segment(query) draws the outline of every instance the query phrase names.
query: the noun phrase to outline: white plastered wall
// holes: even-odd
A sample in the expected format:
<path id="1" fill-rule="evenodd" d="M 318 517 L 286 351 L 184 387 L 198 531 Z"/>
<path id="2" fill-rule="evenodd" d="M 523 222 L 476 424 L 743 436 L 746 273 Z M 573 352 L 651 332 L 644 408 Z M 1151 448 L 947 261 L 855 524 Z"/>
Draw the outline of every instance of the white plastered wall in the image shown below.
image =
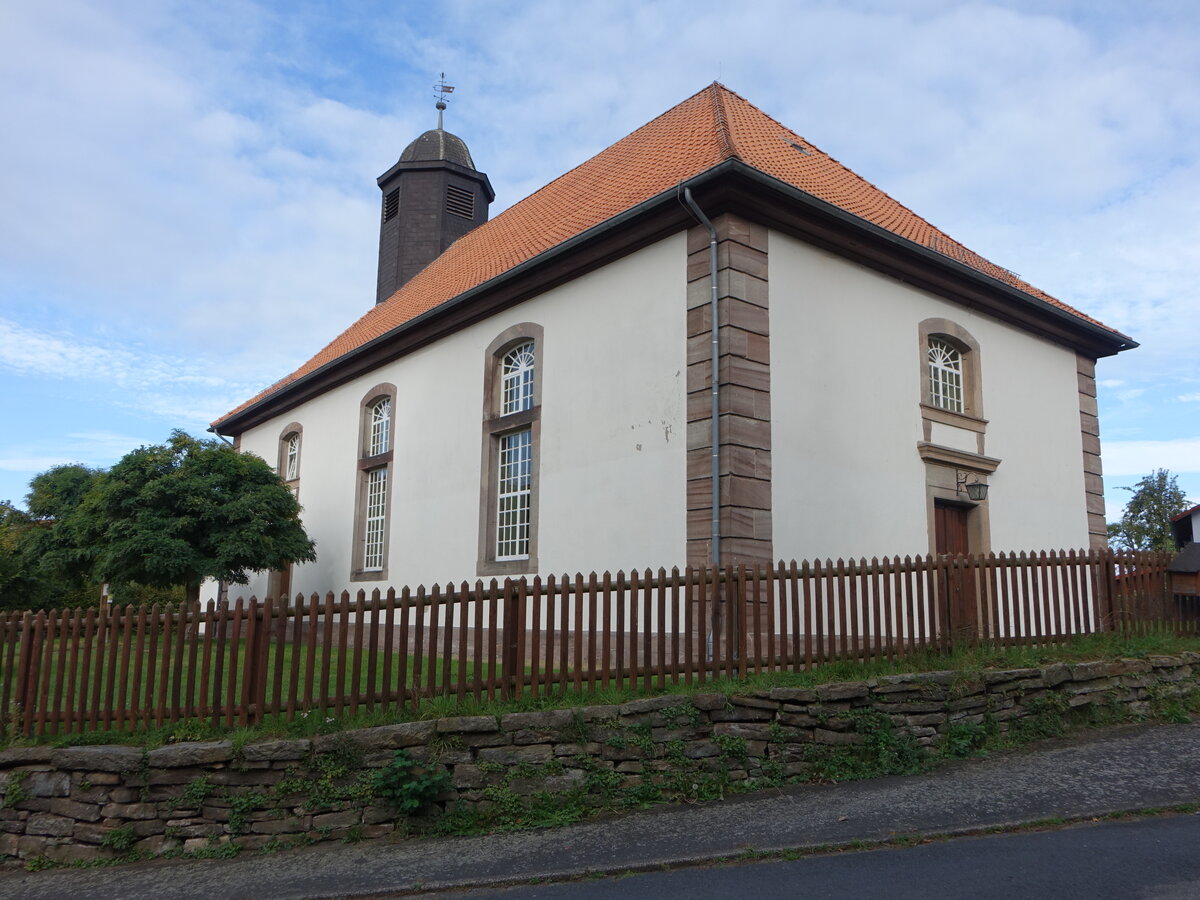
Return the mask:
<path id="1" fill-rule="evenodd" d="M 775 553 L 787 559 L 927 553 L 928 533 L 925 464 L 916 451 L 922 438 L 920 321 L 934 317 L 947 318 L 964 327 L 980 344 L 987 455 L 1003 460 L 989 479 L 991 550 L 1086 548 L 1088 544 L 1075 352 L 776 232 L 769 237 L 772 417 L 772 495 Z M 963 436 L 945 428 L 948 443 L 959 444 Z"/>
<path id="2" fill-rule="evenodd" d="M 533 321 L 545 329 L 538 362 L 542 369 L 538 555 L 541 574 L 683 564 L 685 549 L 686 239 L 682 232 L 398 359 L 244 433 L 241 447 L 275 465 L 282 428 L 293 420 L 303 426 L 299 495 L 305 526 L 317 544 L 317 562 L 294 568 L 292 593 L 475 580 L 478 550 L 484 352 L 495 337 L 514 324 Z M 386 381 L 397 386 L 387 582 L 350 582 L 360 403 L 369 389 Z M 233 594 L 265 594 L 264 574 Z"/>

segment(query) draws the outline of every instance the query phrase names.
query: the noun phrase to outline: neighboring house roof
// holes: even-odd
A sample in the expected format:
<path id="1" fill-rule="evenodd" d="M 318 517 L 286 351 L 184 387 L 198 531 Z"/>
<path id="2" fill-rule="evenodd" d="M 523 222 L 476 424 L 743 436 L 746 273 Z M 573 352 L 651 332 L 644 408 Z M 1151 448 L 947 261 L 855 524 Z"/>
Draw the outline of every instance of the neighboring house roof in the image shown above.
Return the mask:
<path id="1" fill-rule="evenodd" d="M 1200 543 L 1191 542 L 1187 544 L 1168 566 L 1169 572 L 1186 574 L 1200 572 Z"/>
<path id="2" fill-rule="evenodd" d="M 1190 516 L 1200 510 L 1200 505 L 1196 505 L 1191 508 L 1179 513 L 1171 518 L 1171 522 L 1178 522 Z"/>
<path id="3" fill-rule="evenodd" d="M 1015 274 L 982 258 L 721 84 L 712 84 L 462 237 L 386 300 L 375 306 L 298 369 L 220 419 L 219 425 L 313 372 L 339 360 L 411 320 L 502 275 L 721 164 L 734 160 L 875 226 L 974 269 L 1131 345 L 1127 337 L 1019 279 Z M 430 136 L 430 131 L 413 142 L 410 149 Z"/>

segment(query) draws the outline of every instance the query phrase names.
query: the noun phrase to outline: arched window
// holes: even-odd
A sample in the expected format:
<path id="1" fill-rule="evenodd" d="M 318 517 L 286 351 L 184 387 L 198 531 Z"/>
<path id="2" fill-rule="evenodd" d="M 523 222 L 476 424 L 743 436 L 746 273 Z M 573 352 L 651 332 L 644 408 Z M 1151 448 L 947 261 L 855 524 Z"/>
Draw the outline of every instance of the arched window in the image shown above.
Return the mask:
<path id="1" fill-rule="evenodd" d="M 374 402 L 370 407 L 370 427 L 367 452 L 366 456 L 375 456 L 387 452 L 390 448 L 392 409 L 390 397 L 385 396 Z"/>
<path id="2" fill-rule="evenodd" d="M 492 342 L 485 354 L 484 386 L 485 398 L 484 409 L 478 575 L 526 573 L 537 570 L 538 466 L 540 431 L 542 356 L 542 327 L 532 323 L 522 323 L 506 330 Z"/>
<path id="3" fill-rule="evenodd" d="M 380 384 L 366 393 L 361 408 L 360 442 L 357 462 L 358 474 L 351 580 L 381 580 L 387 578 L 390 510 L 391 471 L 394 442 L 394 415 L 396 388 L 390 384 Z"/>
<path id="4" fill-rule="evenodd" d="M 944 318 L 929 318 L 919 323 L 921 374 L 921 402 L 927 416 L 948 413 L 958 427 L 976 427 L 971 423 L 953 417 L 960 416 L 984 422 L 981 357 L 979 343 L 967 330 L 954 321 Z"/>
<path id="5" fill-rule="evenodd" d="M 297 422 L 290 422 L 280 432 L 276 470 L 294 495 L 300 497 L 300 471 L 302 436 L 302 426 Z M 282 569 L 270 571 L 266 595 L 274 598 L 281 603 L 287 603 L 291 594 L 293 565 L 289 564 Z"/>
<path id="6" fill-rule="evenodd" d="M 533 407 L 533 390 L 535 370 L 535 344 L 531 340 L 513 348 L 504 355 L 502 362 L 502 391 L 501 414 L 506 415 L 529 409 Z"/>
<path id="7" fill-rule="evenodd" d="M 300 435 L 294 432 L 286 437 L 285 458 L 285 473 L 284 477 L 286 481 L 295 481 L 299 476 L 299 465 Z"/>
<path id="8" fill-rule="evenodd" d="M 303 428 L 298 422 L 291 422 L 281 429 L 278 450 L 278 460 L 276 469 L 282 479 L 296 492 L 298 491 L 298 481 L 300 474 L 302 439 Z"/>
<path id="9" fill-rule="evenodd" d="M 959 349 L 939 336 L 929 337 L 927 356 L 930 403 L 937 407 L 959 413 L 964 412 L 962 355 Z"/>

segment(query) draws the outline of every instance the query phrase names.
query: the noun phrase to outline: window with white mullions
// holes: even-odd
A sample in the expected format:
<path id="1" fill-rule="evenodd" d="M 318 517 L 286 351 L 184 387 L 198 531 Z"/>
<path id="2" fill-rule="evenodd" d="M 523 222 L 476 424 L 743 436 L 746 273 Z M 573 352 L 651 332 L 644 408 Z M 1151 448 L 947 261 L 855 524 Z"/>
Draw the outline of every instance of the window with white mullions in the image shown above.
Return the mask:
<path id="1" fill-rule="evenodd" d="M 532 409 L 533 405 L 535 366 L 534 342 L 530 341 L 513 348 L 504 355 L 502 362 L 502 377 L 501 416 Z"/>
<path id="2" fill-rule="evenodd" d="M 377 571 L 383 569 L 384 553 L 384 537 L 386 524 L 387 466 L 367 471 L 366 498 L 366 514 L 364 518 L 363 559 L 362 567 L 364 571 Z"/>
<path id="3" fill-rule="evenodd" d="M 957 348 L 945 341 L 938 338 L 930 338 L 928 348 L 928 362 L 930 397 L 931 404 L 940 408 L 959 413 L 964 412 L 963 393 L 963 375 L 962 354 Z"/>
<path id="4" fill-rule="evenodd" d="M 389 383 L 380 383 L 366 392 L 359 408 L 359 420 L 354 521 L 352 542 L 350 581 L 380 581 L 388 578 L 391 489 L 391 472 L 395 442 L 396 387 Z"/>
<path id="5" fill-rule="evenodd" d="M 368 455 L 375 456 L 387 452 L 390 448 L 391 401 L 390 397 L 383 397 L 372 405 L 370 412 L 370 431 Z"/>
<path id="6" fill-rule="evenodd" d="M 293 481 L 297 479 L 299 474 L 299 461 L 300 437 L 298 433 L 293 433 L 287 438 L 285 456 L 286 463 L 285 468 L 286 475 L 284 480 Z"/>
<path id="7" fill-rule="evenodd" d="M 499 469 L 497 505 L 496 561 L 526 559 L 529 555 L 529 535 L 531 488 L 532 434 L 528 428 L 499 437 Z"/>
<path id="8" fill-rule="evenodd" d="M 536 572 L 538 567 L 539 479 L 544 331 L 536 322 L 522 322 L 510 326 L 494 338 L 484 352 L 484 389 L 477 574 L 481 576 L 506 576 Z"/>

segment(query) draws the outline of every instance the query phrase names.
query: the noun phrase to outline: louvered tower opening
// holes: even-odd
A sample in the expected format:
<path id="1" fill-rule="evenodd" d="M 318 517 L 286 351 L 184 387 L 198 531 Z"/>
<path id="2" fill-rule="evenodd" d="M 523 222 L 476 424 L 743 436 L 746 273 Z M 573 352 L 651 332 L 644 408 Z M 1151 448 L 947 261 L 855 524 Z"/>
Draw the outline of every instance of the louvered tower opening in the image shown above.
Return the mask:
<path id="1" fill-rule="evenodd" d="M 474 194 L 470 191 L 454 185 L 447 185 L 446 200 L 446 212 L 467 219 L 474 219 Z"/>
<path id="2" fill-rule="evenodd" d="M 396 188 L 386 194 L 383 203 L 383 220 L 385 223 L 391 220 L 398 214 L 399 208 L 399 188 Z"/>

